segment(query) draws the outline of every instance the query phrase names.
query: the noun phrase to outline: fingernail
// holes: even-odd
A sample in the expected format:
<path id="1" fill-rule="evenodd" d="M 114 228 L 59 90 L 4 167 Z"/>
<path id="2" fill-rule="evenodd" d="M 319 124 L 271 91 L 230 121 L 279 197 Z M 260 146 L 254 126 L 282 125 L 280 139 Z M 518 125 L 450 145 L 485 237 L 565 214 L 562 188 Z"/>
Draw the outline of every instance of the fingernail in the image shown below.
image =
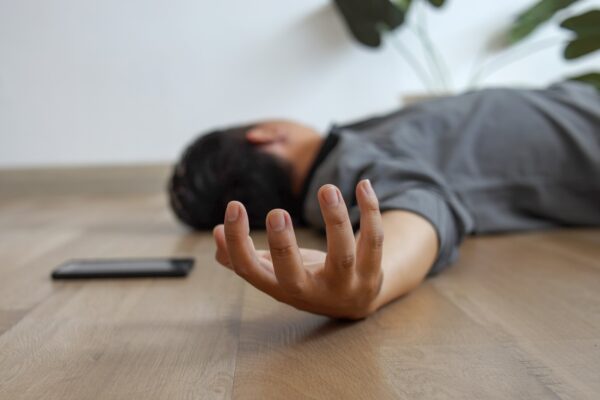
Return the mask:
<path id="1" fill-rule="evenodd" d="M 365 179 L 362 186 L 365 193 L 366 194 L 369 196 L 374 196 L 375 194 L 370 181 L 369 179 Z"/>
<path id="2" fill-rule="evenodd" d="M 335 206 L 339 203 L 339 199 L 337 191 L 333 186 L 329 186 L 325 188 L 323 196 L 326 203 L 330 206 Z"/>
<path id="3" fill-rule="evenodd" d="M 279 211 L 273 211 L 269 216 L 269 224 L 272 230 L 277 232 L 280 231 L 284 230 L 285 226 L 285 218 L 283 212 Z"/>
<path id="4" fill-rule="evenodd" d="M 226 215 L 226 217 L 229 222 L 233 222 L 237 220 L 239 216 L 239 205 L 234 203 L 230 203 L 227 208 Z"/>

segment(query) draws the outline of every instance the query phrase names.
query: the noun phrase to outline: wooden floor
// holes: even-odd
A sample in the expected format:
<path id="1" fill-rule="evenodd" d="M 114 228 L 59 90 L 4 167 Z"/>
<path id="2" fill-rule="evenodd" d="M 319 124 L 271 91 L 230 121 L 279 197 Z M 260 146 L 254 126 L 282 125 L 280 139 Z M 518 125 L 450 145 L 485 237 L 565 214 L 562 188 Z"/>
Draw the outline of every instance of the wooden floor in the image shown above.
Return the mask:
<path id="1" fill-rule="evenodd" d="M 428 280 L 420 289 L 359 323 L 339 322 L 301 312 L 269 299 L 214 262 L 212 242 L 208 234 L 189 234 L 172 220 L 162 195 L 151 194 L 107 195 L 96 194 L 84 196 L 18 196 L 0 200 L 0 399 L 307 399 L 598 399 L 600 395 L 600 230 L 578 230 L 471 239 L 464 244 L 460 261 L 446 273 Z M 187 279 L 147 279 L 123 281 L 54 282 L 49 279 L 50 270 L 67 259 L 82 257 L 120 257 L 125 256 L 196 256 L 198 265 Z M 301 245 L 323 247 L 323 238 L 309 232 L 301 232 Z M 264 246 L 265 236 L 259 233 L 254 241 Z"/>

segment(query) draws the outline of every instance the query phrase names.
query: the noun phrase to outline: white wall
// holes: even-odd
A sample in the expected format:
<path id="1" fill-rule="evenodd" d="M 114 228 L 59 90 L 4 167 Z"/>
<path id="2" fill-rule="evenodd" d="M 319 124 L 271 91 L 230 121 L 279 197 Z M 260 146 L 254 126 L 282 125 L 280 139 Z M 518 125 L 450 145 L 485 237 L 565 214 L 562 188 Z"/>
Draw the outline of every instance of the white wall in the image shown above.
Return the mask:
<path id="1" fill-rule="evenodd" d="M 360 47 L 350 40 L 328 0 L 229 0 L 0 0 L 0 167 L 57 164 L 137 163 L 174 160 L 184 145 L 199 132 L 215 126 L 273 116 L 301 119 L 323 130 L 333 121 L 343 121 L 398 106 L 401 94 L 422 91 L 419 82 L 390 45 L 379 53 Z M 431 33 L 455 74 L 455 88 L 460 90 L 487 43 L 502 30 L 516 13 L 534 1 L 510 0 L 487 2 L 472 0 L 451 0 L 444 11 L 426 13 Z M 488 77 L 484 85 L 510 84 L 543 85 L 568 74 L 600 66 L 599 55 L 572 66 L 560 61 L 560 46 L 553 46 Z M 546 29 L 536 34 L 525 47 L 546 37 L 561 37 L 557 29 Z M 413 48 L 415 40 L 406 30 L 398 38 Z M 586 6 L 599 6 L 600 1 L 589 1 Z"/>

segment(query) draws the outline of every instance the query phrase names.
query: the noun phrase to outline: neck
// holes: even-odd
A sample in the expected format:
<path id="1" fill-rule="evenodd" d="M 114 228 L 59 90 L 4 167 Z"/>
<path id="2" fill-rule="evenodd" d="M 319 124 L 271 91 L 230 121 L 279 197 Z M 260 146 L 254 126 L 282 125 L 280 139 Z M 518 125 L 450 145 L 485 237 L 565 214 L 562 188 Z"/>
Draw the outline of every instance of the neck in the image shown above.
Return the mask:
<path id="1" fill-rule="evenodd" d="M 322 136 L 316 135 L 305 142 L 303 146 L 299 147 L 297 154 L 293 157 L 294 161 L 292 176 L 292 189 L 295 196 L 300 196 L 309 172 L 318 154 L 324 140 Z"/>

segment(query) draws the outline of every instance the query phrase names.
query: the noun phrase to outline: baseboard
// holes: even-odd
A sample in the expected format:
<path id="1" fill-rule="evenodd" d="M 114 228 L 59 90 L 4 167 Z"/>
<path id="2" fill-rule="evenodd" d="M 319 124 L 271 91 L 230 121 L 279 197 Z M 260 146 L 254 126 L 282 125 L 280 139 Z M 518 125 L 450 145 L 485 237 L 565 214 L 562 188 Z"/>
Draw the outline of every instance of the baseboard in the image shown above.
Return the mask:
<path id="1" fill-rule="evenodd" d="M 137 194 L 158 193 L 164 191 L 172 168 L 171 164 L 151 164 L 145 165 L 92 166 L 72 167 L 46 167 L 7 169 L 0 169 L 0 197 L 8 197 L 30 195 L 41 195 L 106 194 Z"/>

